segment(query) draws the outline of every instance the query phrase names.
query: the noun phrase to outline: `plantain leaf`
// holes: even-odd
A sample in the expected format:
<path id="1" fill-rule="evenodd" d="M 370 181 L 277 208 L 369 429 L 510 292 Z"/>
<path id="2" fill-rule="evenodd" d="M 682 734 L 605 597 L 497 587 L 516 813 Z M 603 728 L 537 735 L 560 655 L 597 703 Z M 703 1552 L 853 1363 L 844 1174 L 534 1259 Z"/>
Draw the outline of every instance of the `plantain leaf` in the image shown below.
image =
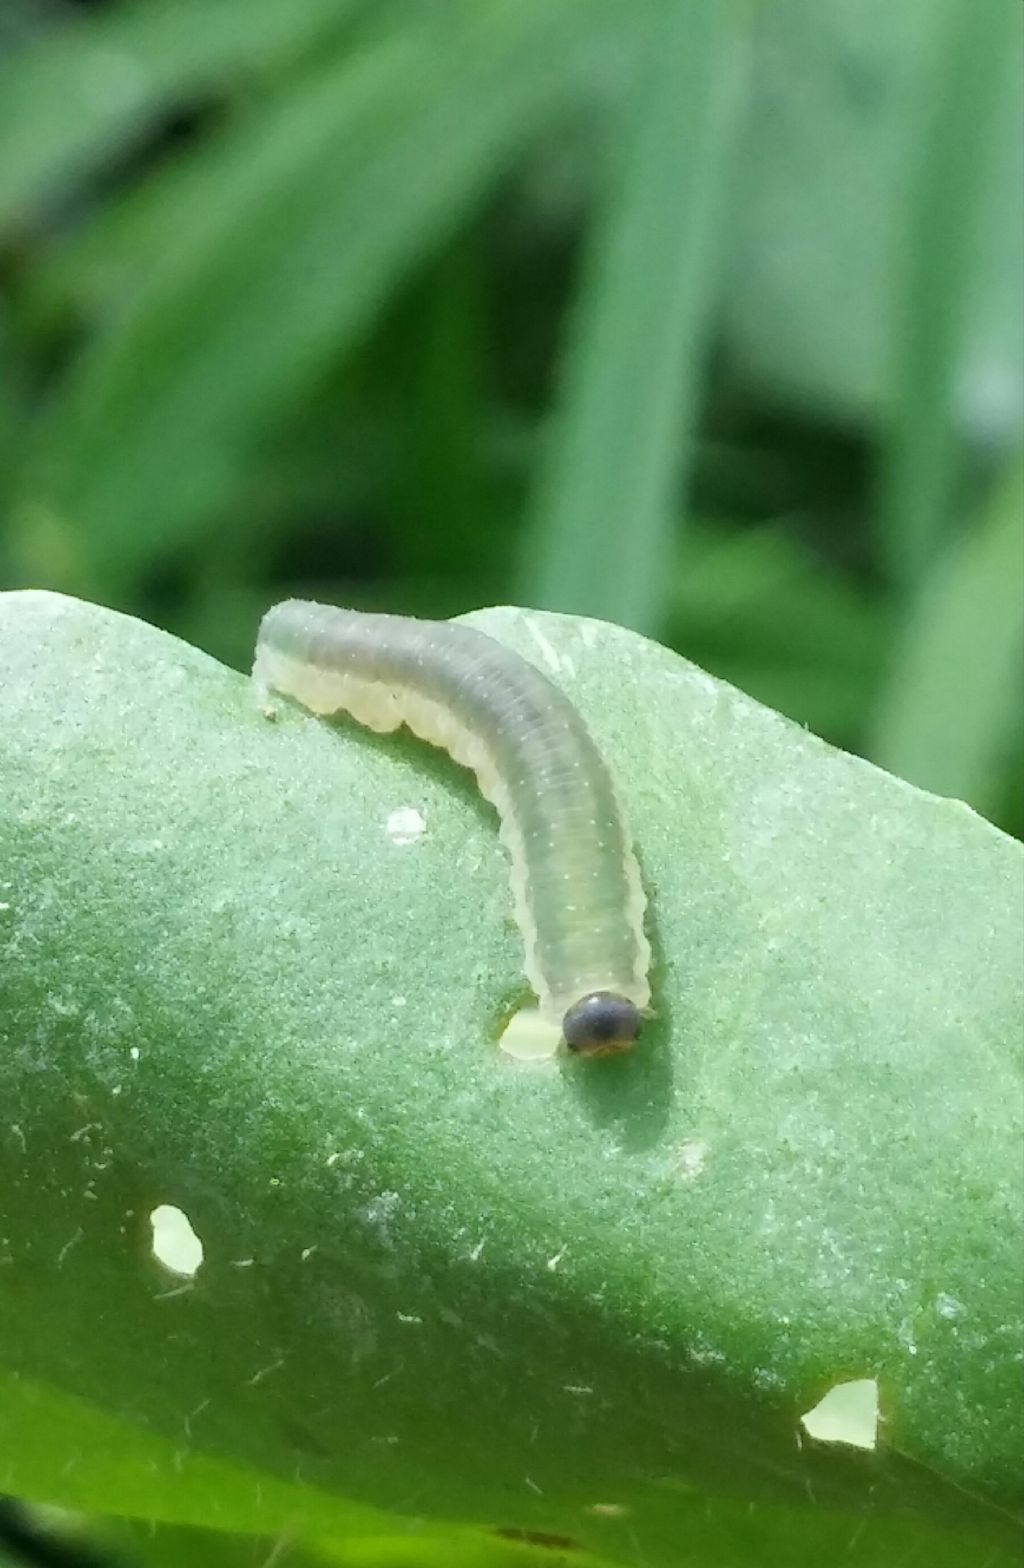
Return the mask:
<path id="1" fill-rule="evenodd" d="M 542 1553 L 537 1535 L 570 1540 L 603 1563 L 795 1567 L 840 1553 L 851 1565 L 1013 1563 L 1021 1436 L 1021 848 L 960 805 L 925 795 L 823 744 L 657 646 L 603 624 L 504 609 L 473 620 L 552 672 L 584 710 L 619 777 L 651 895 L 658 1019 L 632 1055 L 608 1062 L 517 1061 L 495 1045 L 503 1016 L 523 992 L 507 875 L 491 814 L 456 768 L 405 737 L 376 738 L 286 709 L 269 724 L 243 679 L 162 632 L 83 603 L 35 593 L 0 598 L 4 745 L 0 770 L 0 1485 L 26 1497 L 178 1524 L 336 1540 L 339 1561 L 490 1563 L 495 1541 Z M 880 1417 L 875 1447 L 812 1438 L 801 1420 L 835 1384 L 876 1382 Z M 161 1205 L 187 1215 L 204 1255 L 173 1274 L 153 1253 L 151 1215 Z"/>

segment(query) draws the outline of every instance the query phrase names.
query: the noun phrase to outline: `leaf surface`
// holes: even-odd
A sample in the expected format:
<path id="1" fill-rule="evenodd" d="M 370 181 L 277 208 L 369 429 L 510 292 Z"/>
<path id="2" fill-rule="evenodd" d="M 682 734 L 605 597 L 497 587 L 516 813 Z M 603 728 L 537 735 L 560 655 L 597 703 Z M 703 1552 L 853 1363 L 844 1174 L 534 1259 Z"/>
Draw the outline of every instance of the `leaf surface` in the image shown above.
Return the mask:
<path id="1" fill-rule="evenodd" d="M 591 723 L 619 779 L 651 895 L 657 1019 L 634 1054 L 611 1062 L 517 1063 L 494 1044 L 503 1018 L 524 992 L 506 868 L 491 813 L 459 770 L 411 740 L 325 725 L 287 707 L 269 724 L 243 678 L 153 628 L 79 602 L 33 593 L 0 598 L 3 746 L 0 781 L 0 1434 L 5 1490 L 96 1510 L 206 1523 L 192 1465 L 227 1465 L 254 1477 L 252 1531 L 283 1530 L 337 1498 L 339 1538 L 349 1509 L 386 1511 L 410 1530 L 446 1524 L 562 1535 L 609 1562 L 801 1565 L 842 1549 L 858 1568 L 921 1553 L 937 1564 L 1010 1563 L 1021 1439 L 1021 848 L 959 804 L 930 797 L 828 747 L 663 649 L 604 624 L 502 609 L 473 618 L 563 683 Z M 837 1382 L 877 1378 L 882 1419 L 874 1452 L 811 1441 L 799 1420 Z M 174 1277 L 151 1255 L 149 1214 L 160 1203 L 187 1213 L 205 1251 L 194 1279 Z M 49 1399 L 107 1424 L 109 1465 L 88 1469 L 97 1447 Z M 118 1431 L 128 1457 L 153 1444 L 134 1504 L 119 1481 Z M 388 824 L 402 807 L 420 812 L 425 830 L 411 843 Z"/>

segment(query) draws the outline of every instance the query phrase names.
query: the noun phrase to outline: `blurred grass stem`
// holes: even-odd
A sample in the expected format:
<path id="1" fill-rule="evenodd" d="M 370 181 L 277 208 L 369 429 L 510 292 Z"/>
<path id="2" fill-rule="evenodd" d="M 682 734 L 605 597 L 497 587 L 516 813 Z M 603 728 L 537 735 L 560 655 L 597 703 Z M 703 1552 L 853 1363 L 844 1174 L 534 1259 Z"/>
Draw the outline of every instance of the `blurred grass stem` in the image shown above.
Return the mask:
<path id="1" fill-rule="evenodd" d="M 992 190 L 989 173 L 1007 69 L 1019 54 L 1019 8 L 1000 0 L 945 0 L 946 17 L 928 87 L 928 109 L 905 230 L 905 251 L 897 269 L 893 324 L 892 412 L 883 449 L 879 517 L 882 553 L 896 582 L 904 588 L 914 582 L 941 548 L 951 520 L 958 465 L 957 398 L 969 304 L 976 280 L 979 231 Z"/>
<path id="2" fill-rule="evenodd" d="M 887 769 L 933 791 L 971 801 L 983 811 L 997 808 L 991 787 L 1010 731 L 1020 729 L 1021 654 L 1024 649 L 1024 461 L 1021 457 L 1003 480 L 982 523 L 955 543 L 931 573 L 908 621 L 889 687 L 878 706 L 870 755 Z"/>
<path id="3" fill-rule="evenodd" d="M 597 218 L 563 370 L 561 398 L 526 540 L 523 597 L 536 605 L 606 618 L 651 633 L 663 626 L 672 592 L 672 538 L 692 442 L 736 122 L 747 16 L 731 3 L 672 0 L 652 34 L 649 65 L 639 76 L 627 107 L 618 175 Z"/>

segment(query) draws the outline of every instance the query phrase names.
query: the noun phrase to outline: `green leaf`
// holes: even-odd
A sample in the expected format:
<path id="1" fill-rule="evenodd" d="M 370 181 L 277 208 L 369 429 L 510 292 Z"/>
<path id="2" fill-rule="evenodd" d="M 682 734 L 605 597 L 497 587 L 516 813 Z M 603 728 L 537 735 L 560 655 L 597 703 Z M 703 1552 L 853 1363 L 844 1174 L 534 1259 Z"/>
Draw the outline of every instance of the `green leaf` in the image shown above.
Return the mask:
<path id="1" fill-rule="evenodd" d="M 103 1528 L 119 1543 L 129 1541 L 143 1562 L 163 1563 L 264 1565 L 278 1535 L 308 1543 L 317 1563 L 363 1568 L 368 1561 L 386 1568 L 444 1568 L 451 1562 L 469 1568 L 545 1568 L 546 1559 L 490 1530 L 450 1523 L 397 1517 L 323 1492 L 295 1477 L 281 1478 L 204 1454 L 196 1428 L 205 1411 L 198 1409 L 176 1433 L 155 1436 L 136 1415 L 122 1417 L 21 1376 L 0 1370 L 0 1483 L 7 1491 L 14 1485 L 45 1503 L 54 1500 L 73 1510 L 115 1509 L 124 1521 L 145 1521 L 142 1529 L 113 1523 Z M 603 1568 L 600 1561 L 589 1554 L 576 1558 L 580 1568 Z M 253 1540 L 266 1537 L 266 1550 L 254 1557 Z M 172 1521 L 167 1528 L 152 1540 L 156 1521 Z"/>
<path id="2" fill-rule="evenodd" d="M 156 203 L 143 224 L 169 240 L 127 307 L 94 342 L 64 386 L 23 482 L 23 518 L 53 513 L 83 554 L 77 581 L 123 585 L 154 557 L 166 557 L 183 537 L 194 537 L 244 474 L 255 448 L 314 379 L 353 343 L 402 277 L 452 228 L 548 118 L 579 94 L 610 48 L 625 47 L 638 25 L 634 10 L 603 0 L 582 9 L 573 0 L 485 0 L 482 4 L 414 18 L 344 58 L 333 55 L 184 168 L 172 171 L 172 209 Z"/>
<path id="3" fill-rule="evenodd" d="M 115 1566 L 131 1549 L 130 1561 L 140 1568 L 287 1568 L 615 1568 L 608 1560 L 578 1550 L 556 1551 L 554 1541 L 529 1541 L 489 1531 L 454 1529 L 442 1532 L 406 1528 L 396 1531 L 393 1522 L 371 1533 L 351 1536 L 344 1541 L 284 1534 L 271 1537 L 236 1535 L 169 1526 L 154 1529 L 152 1523 L 103 1522 L 103 1539 L 108 1548 L 121 1548 L 121 1557 L 114 1557 Z"/>
<path id="4" fill-rule="evenodd" d="M 95 18 L 76 19 L 54 27 L 0 63 L 0 225 L 28 215 L 34 205 L 93 168 L 177 104 L 192 102 L 223 83 L 257 74 L 271 64 L 296 58 L 333 31 L 352 8 L 352 0 L 304 0 L 301 6 L 277 0 L 136 0 L 132 3 L 105 7 Z"/>
<path id="5" fill-rule="evenodd" d="M 658 1019 L 634 1054 L 610 1063 L 517 1063 L 494 1040 L 522 985 L 506 868 L 491 814 L 458 769 L 410 740 L 327 726 L 287 707 L 269 724 L 244 680 L 173 638 L 115 614 L 46 594 L 0 598 L 3 748 L 0 759 L 0 1451 L 7 1490 L 103 1512 L 239 1528 L 267 1534 L 295 1524 L 345 1544 L 389 1514 L 392 1537 L 465 1530 L 475 1547 L 495 1529 L 564 1535 L 611 1564 L 798 1567 L 839 1554 L 855 1568 L 886 1568 L 913 1555 L 944 1568 L 1010 1567 L 1019 1540 L 1004 1511 L 1020 1500 L 1021 848 L 958 804 L 932 798 L 824 745 L 655 645 L 601 623 L 494 610 L 474 620 L 551 671 L 577 700 L 616 769 L 651 894 Z M 836 1383 L 877 1378 L 882 1421 L 873 1453 L 810 1439 L 800 1419 Z M 195 1278 L 177 1279 L 151 1256 L 150 1211 L 165 1203 L 186 1213 L 205 1250 Z M 413 806 L 426 824 L 415 843 L 393 841 L 390 812 Z"/>
<path id="6" fill-rule="evenodd" d="M 527 560 L 527 597 L 548 607 L 601 616 L 647 631 L 661 629 L 669 596 L 676 504 L 693 438 L 699 384 L 712 306 L 725 191 L 728 185 L 748 17 L 731 3 L 710 6 L 672 0 L 651 37 L 648 63 L 630 96 L 616 182 L 597 224 L 570 342 L 552 452 L 539 486 Z"/>

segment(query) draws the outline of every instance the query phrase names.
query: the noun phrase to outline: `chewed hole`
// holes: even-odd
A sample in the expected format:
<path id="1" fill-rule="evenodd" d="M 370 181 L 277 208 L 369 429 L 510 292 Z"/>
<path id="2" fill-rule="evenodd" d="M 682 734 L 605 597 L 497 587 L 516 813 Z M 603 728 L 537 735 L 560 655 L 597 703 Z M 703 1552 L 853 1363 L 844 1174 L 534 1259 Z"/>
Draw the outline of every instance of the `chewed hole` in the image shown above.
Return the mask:
<path id="1" fill-rule="evenodd" d="M 558 1050 L 561 1038 L 559 1027 L 543 1017 L 537 1009 L 526 1007 L 516 1012 L 509 1021 L 498 1042 L 501 1051 L 520 1061 L 541 1061 L 554 1057 Z"/>
<path id="2" fill-rule="evenodd" d="M 802 1424 L 811 1437 L 823 1442 L 834 1442 L 869 1450 L 876 1447 L 879 1415 L 877 1381 L 873 1379 L 860 1379 L 837 1384 L 812 1409 L 800 1417 Z"/>
<path id="3" fill-rule="evenodd" d="M 157 1261 L 170 1272 L 181 1277 L 193 1277 L 203 1262 L 204 1252 L 202 1243 L 184 1212 L 175 1206 L 162 1204 L 152 1210 L 149 1217 L 152 1230 L 152 1252 Z"/>

